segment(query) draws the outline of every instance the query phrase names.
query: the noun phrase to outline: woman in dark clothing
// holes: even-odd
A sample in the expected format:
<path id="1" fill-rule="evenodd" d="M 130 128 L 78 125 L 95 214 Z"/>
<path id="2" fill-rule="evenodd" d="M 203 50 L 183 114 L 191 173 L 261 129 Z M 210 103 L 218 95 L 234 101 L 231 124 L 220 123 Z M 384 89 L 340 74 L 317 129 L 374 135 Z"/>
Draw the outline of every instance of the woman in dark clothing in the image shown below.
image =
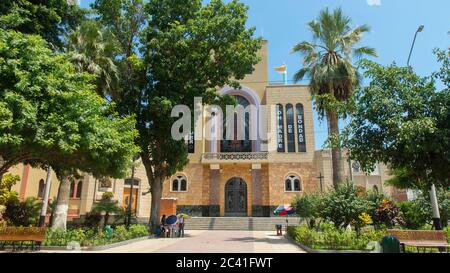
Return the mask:
<path id="1" fill-rule="evenodd" d="M 160 228 L 161 230 L 161 235 L 164 235 L 165 238 L 166 232 L 165 228 L 166 224 L 166 215 L 163 215 L 161 218 Z"/>

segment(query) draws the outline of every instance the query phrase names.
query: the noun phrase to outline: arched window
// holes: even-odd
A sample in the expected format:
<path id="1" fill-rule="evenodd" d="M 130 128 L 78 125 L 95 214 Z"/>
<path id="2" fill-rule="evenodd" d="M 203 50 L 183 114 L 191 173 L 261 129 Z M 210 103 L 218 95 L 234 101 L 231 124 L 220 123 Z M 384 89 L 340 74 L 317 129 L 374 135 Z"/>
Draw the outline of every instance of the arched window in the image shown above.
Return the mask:
<path id="1" fill-rule="evenodd" d="M 252 152 L 252 142 L 250 139 L 250 115 L 248 107 L 250 103 L 247 99 L 242 96 L 238 95 L 232 95 L 236 99 L 237 105 L 242 107 L 243 112 L 238 112 L 244 116 L 238 115 L 236 111 L 232 117 L 225 115 L 224 113 L 223 118 L 222 136 L 221 147 L 221 152 Z M 243 118 L 243 124 L 242 122 L 241 118 Z M 244 132 L 241 132 L 243 128 Z"/>
<path id="2" fill-rule="evenodd" d="M 81 198 L 82 186 L 82 181 L 79 181 L 77 185 L 76 195 L 75 198 Z"/>
<path id="3" fill-rule="evenodd" d="M 176 177 L 172 180 L 172 188 L 171 186 L 172 191 L 177 192 L 186 192 L 187 190 L 187 178 L 181 175 Z"/>
<path id="4" fill-rule="evenodd" d="M 75 181 L 72 180 L 70 186 L 70 198 L 74 198 L 75 188 Z"/>
<path id="5" fill-rule="evenodd" d="M 42 178 L 39 182 L 38 191 L 38 198 L 43 198 L 44 196 L 45 186 L 45 182 Z"/>
<path id="6" fill-rule="evenodd" d="M 301 185 L 301 181 L 299 177 L 295 175 L 289 175 L 285 180 L 285 191 L 290 192 L 297 192 L 302 190 Z"/>

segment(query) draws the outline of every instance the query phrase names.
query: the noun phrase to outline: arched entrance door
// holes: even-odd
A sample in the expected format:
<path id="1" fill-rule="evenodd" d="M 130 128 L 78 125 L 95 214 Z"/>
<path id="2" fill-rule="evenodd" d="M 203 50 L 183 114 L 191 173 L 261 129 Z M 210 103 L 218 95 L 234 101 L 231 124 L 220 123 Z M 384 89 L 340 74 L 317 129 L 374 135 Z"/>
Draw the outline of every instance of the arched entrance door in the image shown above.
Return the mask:
<path id="1" fill-rule="evenodd" d="M 225 188 L 225 216 L 247 216 L 247 185 L 243 179 L 236 177 L 234 177 L 227 181 Z"/>

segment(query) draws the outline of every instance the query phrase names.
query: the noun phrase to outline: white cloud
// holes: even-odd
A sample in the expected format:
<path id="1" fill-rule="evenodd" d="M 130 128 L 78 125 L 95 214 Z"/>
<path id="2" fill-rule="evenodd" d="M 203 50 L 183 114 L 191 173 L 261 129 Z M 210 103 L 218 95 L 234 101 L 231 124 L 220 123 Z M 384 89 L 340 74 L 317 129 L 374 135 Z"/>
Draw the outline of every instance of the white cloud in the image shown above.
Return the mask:
<path id="1" fill-rule="evenodd" d="M 380 6 L 381 4 L 381 0 L 366 0 L 368 5 L 373 6 Z"/>

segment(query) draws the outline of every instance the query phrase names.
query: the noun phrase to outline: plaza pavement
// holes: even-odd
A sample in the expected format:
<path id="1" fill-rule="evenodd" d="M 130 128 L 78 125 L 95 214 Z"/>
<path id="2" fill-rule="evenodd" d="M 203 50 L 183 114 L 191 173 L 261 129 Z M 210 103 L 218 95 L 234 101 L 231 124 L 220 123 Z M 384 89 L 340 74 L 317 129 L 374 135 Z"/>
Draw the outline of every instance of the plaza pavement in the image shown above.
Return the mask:
<path id="1" fill-rule="evenodd" d="M 184 238 L 154 238 L 125 245 L 100 251 L 81 251 L 88 253 L 98 252 L 101 253 L 301 253 L 305 251 L 293 244 L 283 236 L 276 236 L 275 231 L 223 231 L 213 230 L 215 231 L 187 230 Z M 72 252 L 70 251 L 40 251 L 43 252 Z"/>

